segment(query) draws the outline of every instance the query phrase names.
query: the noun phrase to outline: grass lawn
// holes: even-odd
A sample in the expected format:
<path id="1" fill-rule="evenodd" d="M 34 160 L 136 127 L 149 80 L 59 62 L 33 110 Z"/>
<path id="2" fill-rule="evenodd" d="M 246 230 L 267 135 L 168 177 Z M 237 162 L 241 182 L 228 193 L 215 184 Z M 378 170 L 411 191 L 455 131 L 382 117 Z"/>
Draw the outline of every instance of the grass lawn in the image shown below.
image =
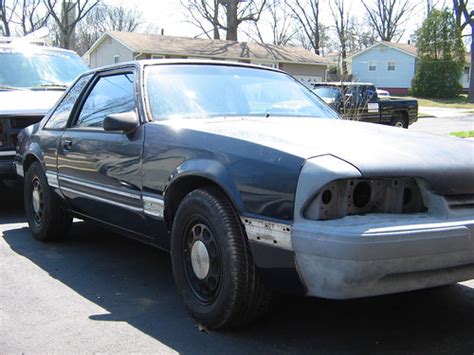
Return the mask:
<path id="1" fill-rule="evenodd" d="M 463 94 L 456 98 L 450 99 L 436 99 L 416 98 L 418 101 L 419 106 L 437 107 L 454 108 L 459 108 L 474 109 L 474 103 L 467 102 L 467 95 Z"/>
<path id="2" fill-rule="evenodd" d="M 474 137 L 474 130 L 469 130 L 471 131 L 463 131 L 451 132 L 450 135 L 455 136 L 461 138 L 467 138 Z"/>

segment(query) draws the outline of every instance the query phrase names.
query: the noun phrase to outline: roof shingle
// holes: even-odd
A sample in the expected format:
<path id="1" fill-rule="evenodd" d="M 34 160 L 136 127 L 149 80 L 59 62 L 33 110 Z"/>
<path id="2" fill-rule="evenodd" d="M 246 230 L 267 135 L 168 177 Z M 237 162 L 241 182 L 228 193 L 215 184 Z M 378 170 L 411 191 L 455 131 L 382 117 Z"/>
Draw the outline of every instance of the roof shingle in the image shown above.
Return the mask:
<path id="1" fill-rule="evenodd" d="M 179 37 L 149 34 L 122 32 L 115 31 L 106 33 L 136 52 L 155 54 L 197 56 L 220 58 L 245 59 L 255 59 L 265 61 L 272 61 L 298 63 L 328 64 L 328 61 L 323 57 L 303 48 L 294 46 L 279 46 L 267 44 L 196 38 Z"/>

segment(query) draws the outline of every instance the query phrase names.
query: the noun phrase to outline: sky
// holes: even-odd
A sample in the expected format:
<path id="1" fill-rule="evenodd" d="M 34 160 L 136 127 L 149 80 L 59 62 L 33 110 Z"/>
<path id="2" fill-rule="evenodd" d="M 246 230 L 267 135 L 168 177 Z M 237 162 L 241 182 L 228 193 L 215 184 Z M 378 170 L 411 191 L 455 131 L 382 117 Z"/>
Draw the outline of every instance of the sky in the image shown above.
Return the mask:
<path id="1" fill-rule="evenodd" d="M 164 29 L 165 36 L 166 35 L 194 37 L 203 32 L 196 27 L 186 22 L 185 12 L 180 4 L 180 0 L 105 0 L 110 4 L 121 4 L 126 7 L 135 8 L 143 12 L 146 21 L 154 24 L 154 25 Z M 411 34 L 421 25 L 426 13 L 424 0 L 412 0 L 416 7 L 406 24 L 406 30 L 400 42 L 407 42 Z M 365 10 L 360 0 L 346 0 L 350 8 L 350 14 L 358 17 L 361 21 L 366 17 Z M 329 7 L 329 0 L 322 0 L 321 11 L 320 17 L 324 25 L 332 25 L 331 21 L 332 17 Z M 248 36 L 241 32 L 239 35 L 239 40 L 248 40 Z M 447 2 L 440 0 L 438 6 Z M 268 37 L 271 34 L 267 33 Z"/>

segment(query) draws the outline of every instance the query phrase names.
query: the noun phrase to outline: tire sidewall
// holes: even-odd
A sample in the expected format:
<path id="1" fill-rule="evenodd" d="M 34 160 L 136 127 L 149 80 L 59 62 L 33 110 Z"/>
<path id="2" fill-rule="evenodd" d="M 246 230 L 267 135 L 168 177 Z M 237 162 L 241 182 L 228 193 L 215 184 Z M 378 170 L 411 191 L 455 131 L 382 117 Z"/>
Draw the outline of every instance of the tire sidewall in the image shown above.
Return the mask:
<path id="1" fill-rule="evenodd" d="M 230 238 L 226 238 L 233 232 L 229 230 L 223 221 L 224 216 L 221 215 L 220 210 L 210 203 L 210 201 L 192 194 L 184 200 L 178 209 L 174 220 L 171 241 L 171 250 L 173 273 L 176 285 L 181 295 L 186 306 L 195 318 L 210 322 L 221 317 L 230 311 L 231 298 L 235 296 L 235 266 L 236 258 L 230 251 Z M 209 304 L 203 304 L 194 294 L 188 282 L 186 274 L 185 265 L 183 243 L 187 226 L 196 216 L 207 225 L 215 235 L 221 267 L 221 273 L 220 284 L 218 294 L 213 303 Z"/>
<path id="2" fill-rule="evenodd" d="M 47 235 L 48 227 L 51 222 L 52 199 L 50 187 L 48 185 L 46 176 L 42 168 L 38 162 L 34 162 L 27 171 L 25 176 L 24 195 L 25 212 L 30 229 L 36 239 L 43 240 L 47 239 Z M 42 223 L 37 224 L 33 216 L 32 199 L 33 182 L 36 178 L 40 183 L 43 195 L 43 201 L 44 207 Z"/>

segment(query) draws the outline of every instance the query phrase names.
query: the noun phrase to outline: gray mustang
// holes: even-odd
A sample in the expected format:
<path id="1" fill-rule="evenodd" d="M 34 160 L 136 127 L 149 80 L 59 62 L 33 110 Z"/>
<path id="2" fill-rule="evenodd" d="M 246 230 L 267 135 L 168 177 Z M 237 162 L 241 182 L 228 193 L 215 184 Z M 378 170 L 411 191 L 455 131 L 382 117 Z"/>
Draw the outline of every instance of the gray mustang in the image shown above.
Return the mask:
<path id="1" fill-rule="evenodd" d="M 118 232 L 170 251 L 174 276 L 178 291 L 191 314 L 208 327 L 217 328 L 236 326 L 252 320 L 266 309 L 272 290 L 287 291 L 334 299 L 345 299 L 391 293 L 449 284 L 474 277 L 474 144 L 457 138 L 428 135 L 370 123 L 343 121 L 320 99 L 290 76 L 277 70 L 235 63 L 164 60 L 128 63 L 99 69 L 83 74 L 41 122 L 26 129 L 19 135 L 16 158 L 16 172 L 24 177 L 26 214 L 33 235 L 42 241 L 63 238 L 75 217 L 101 224 Z"/>

